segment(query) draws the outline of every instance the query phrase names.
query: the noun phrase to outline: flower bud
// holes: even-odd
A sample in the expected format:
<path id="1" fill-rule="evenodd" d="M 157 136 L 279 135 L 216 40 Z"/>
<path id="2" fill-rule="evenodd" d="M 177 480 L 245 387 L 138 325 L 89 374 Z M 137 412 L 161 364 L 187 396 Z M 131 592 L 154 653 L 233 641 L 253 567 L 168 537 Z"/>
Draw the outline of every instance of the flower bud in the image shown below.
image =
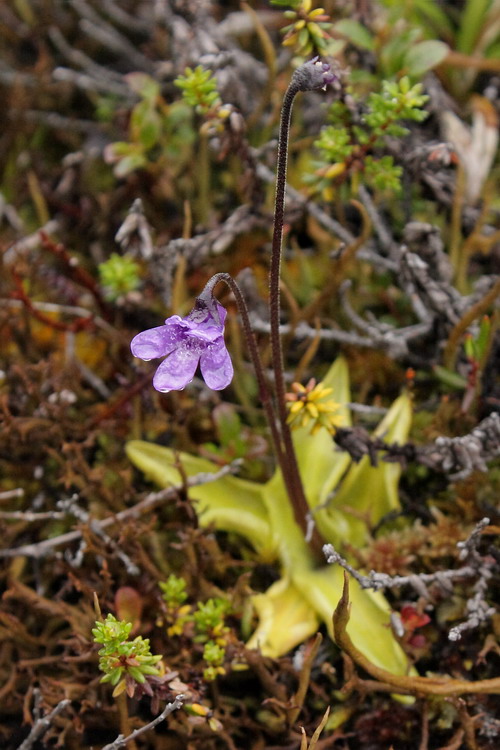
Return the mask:
<path id="1" fill-rule="evenodd" d="M 329 63 L 321 62 L 317 56 L 299 67 L 294 73 L 291 81 L 297 86 L 300 91 L 304 91 L 322 88 L 336 80 L 337 76 L 331 71 Z"/>

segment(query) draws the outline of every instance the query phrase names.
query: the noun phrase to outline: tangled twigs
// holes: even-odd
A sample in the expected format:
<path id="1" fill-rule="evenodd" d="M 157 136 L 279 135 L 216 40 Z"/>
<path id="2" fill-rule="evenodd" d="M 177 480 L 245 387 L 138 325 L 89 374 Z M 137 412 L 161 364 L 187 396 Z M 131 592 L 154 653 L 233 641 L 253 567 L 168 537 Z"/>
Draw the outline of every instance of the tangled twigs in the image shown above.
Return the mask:
<path id="1" fill-rule="evenodd" d="M 65 699 L 59 702 L 51 712 L 43 716 L 38 715 L 28 735 L 18 748 L 17 750 L 30 750 L 35 744 L 49 728 L 55 717 L 69 706 L 72 701 Z M 39 714 L 40 708 L 39 706 L 40 700 L 39 692 L 35 697 L 35 713 Z"/>
<path id="2" fill-rule="evenodd" d="M 110 317 L 110 309 L 103 297 L 100 289 L 94 278 L 83 268 L 79 264 L 77 258 L 71 255 L 62 243 L 56 243 L 47 235 L 45 231 L 40 231 L 40 235 L 42 243 L 42 247 L 61 261 L 64 265 L 73 281 L 89 291 L 94 298 L 104 318 L 109 321 Z"/>
<path id="3" fill-rule="evenodd" d="M 95 521 L 96 528 L 104 529 L 132 518 L 137 518 L 153 509 L 157 506 L 176 497 L 179 493 L 185 489 L 185 485 L 181 484 L 166 488 L 157 492 L 150 493 L 137 504 L 114 515 L 101 520 Z M 43 540 L 37 543 L 22 545 L 18 547 L 0 550 L 0 558 L 10 558 L 20 556 L 25 556 L 40 559 L 50 554 L 54 554 L 54 549 L 62 545 L 66 545 L 82 539 L 83 535 L 82 530 L 78 529 L 58 536 Z M 236 460 L 214 473 L 199 473 L 189 478 L 187 482 L 188 487 L 215 481 L 219 478 L 235 471 L 240 465 L 240 461 Z"/>
<path id="4" fill-rule="evenodd" d="M 384 461 L 405 463 L 414 461 L 435 471 L 447 474 L 452 481 L 464 480 L 475 470 L 487 472 L 486 462 L 500 456 L 500 414 L 495 412 L 483 420 L 467 435 L 452 438 L 440 437 L 428 445 L 419 446 L 409 443 L 403 445 L 386 443 L 382 438 L 371 438 L 363 428 L 338 428 L 334 437 L 336 444 L 348 453 L 355 462 L 359 462 L 364 455 L 368 455 L 373 466 L 378 464 L 378 452 L 384 451 Z"/>
<path id="5" fill-rule="evenodd" d="M 12 270 L 12 277 L 16 288 L 10 295 L 11 299 L 20 301 L 33 317 L 41 323 L 55 330 L 66 332 L 76 333 L 89 327 L 93 324 L 93 320 L 92 316 L 80 317 L 71 323 L 67 323 L 56 320 L 49 316 L 44 314 L 31 300 L 24 289 L 22 280 L 16 272 Z"/>
<path id="6" fill-rule="evenodd" d="M 458 696 L 468 694 L 500 694 L 500 677 L 472 682 L 444 677 L 425 677 L 405 675 L 396 675 L 374 664 L 356 648 L 346 630 L 350 618 L 349 587 L 349 575 L 344 572 L 344 583 L 343 592 L 333 616 L 333 623 L 335 640 L 338 646 L 360 667 L 377 680 L 385 685 L 389 685 L 394 692 L 407 695 L 430 695 L 448 697 Z"/>
<path id="7" fill-rule="evenodd" d="M 474 595 L 466 603 L 467 618 L 464 622 L 452 628 L 449 633 L 449 641 L 460 641 L 463 632 L 476 628 L 495 614 L 495 607 L 490 606 L 486 598 L 489 583 L 492 577 L 492 558 L 484 558 L 478 553 L 477 546 L 482 534 L 489 526 L 489 518 L 483 518 L 475 527 L 466 540 L 457 544 L 460 551 L 459 559 L 468 563 L 454 570 L 441 570 L 431 574 L 422 573 L 403 576 L 393 576 L 371 570 L 368 575 L 364 575 L 351 566 L 334 548 L 331 544 L 324 545 L 323 550 L 329 564 L 338 564 L 356 580 L 362 589 L 370 589 L 377 591 L 410 585 L 421 597 L 429 598 L 428 584 L 438 584 L 444 592 L 450 593 L 453 582 L 465 579 L 476 579 L 473 588 Z"/>

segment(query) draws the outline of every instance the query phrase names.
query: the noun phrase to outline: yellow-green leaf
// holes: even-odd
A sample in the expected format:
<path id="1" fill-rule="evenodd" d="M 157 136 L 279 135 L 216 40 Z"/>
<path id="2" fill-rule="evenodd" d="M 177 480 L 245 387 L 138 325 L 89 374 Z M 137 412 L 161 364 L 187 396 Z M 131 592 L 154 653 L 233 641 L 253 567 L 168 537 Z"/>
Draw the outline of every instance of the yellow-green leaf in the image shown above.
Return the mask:
<path id="1" fill-rule="evenodd" d="M 347 630 L 357 648 L 374 663 L 396 674 L 407 674 L 408 662 L 403 651 L 395 639 L 390 628 L 390 608 L 382 594 L 361 588 L 357 582 L 352 579 L 350 588 L 351 614 Z M 343 569 L 337 565 L 330 565 L 321 569 L 297 572 L 293 577 L 293 582 L 318 616 L 325 624 L 331 637 L 333 637 L 332 615 L 341 597 L 343 585 Z"/>
<path id="2" fill-rule="evenodd" d="M 194 486 L 189 490 L 189 496 L 196 501 L 196 509 L 201 525 L 206 526 L 213 524 L 219 529 L 238 533 L 247 538 L 262 558 L 268 560 L 275 559 L 276 551 L 273 547 L 268 515 L 262 498 L 263 486 L 231 476 L 225 476 L 211 483 Z M 168 448 L 143 441 L 130 441 L 126 447 L 127 454 L 132 463 L 161 488 L 182 483 L 182 478 L 176 464 L 180 462 L 186 475 L 190 477 L 200 473 L 215 473 L 219 468 L 210 461 L 181 452 L 177 453 Z"/>
<path id="3" fill-rule="evenodd" d="M 349 532 L 344 541 L 360 546 L 366 541 L 367 524 L 375 525 L 388 511 L 400 509 L 398 486 L 401 470 L 399 463 L 387 463 L 381 459 L 378 466 L 373 467 L 367 455 L 359 463 L 351 467 L 328 509 L 332 519 L 336 516 L 335 511 L 343 513 L 349 521 Z M 405 393 L 395 401 L 373 435 L 383 438 L 388 443 L 403 443 L 407 440 L 410 427 L 412 410 L 410 397 Z M 352 509 L 353 513 L 348 512 Z"/>
<path id="4" fill-rule="evenodd" d="M 294 586 L 288 578 L 283 578 L 274 583 L 265 593 L 255 595 L 252 600 L 259 617 L 259 624 L 247 645 L 248 648 L 259 648 L 264 655 L 276 658 L 294 648 L 317 631 L 319 623 L 316 614 L 304 597 L 302 591 Z"/>

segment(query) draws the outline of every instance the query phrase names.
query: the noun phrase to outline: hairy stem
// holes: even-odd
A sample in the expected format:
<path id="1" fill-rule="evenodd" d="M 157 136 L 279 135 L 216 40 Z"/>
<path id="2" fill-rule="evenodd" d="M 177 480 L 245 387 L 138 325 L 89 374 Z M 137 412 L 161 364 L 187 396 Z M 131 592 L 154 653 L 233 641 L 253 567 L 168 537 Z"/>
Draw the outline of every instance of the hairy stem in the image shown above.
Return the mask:
<path id="1" fill-rule="evenodd" d="M 277 407 L 284 452 L 284 463 L 281 467 L 293 507 L 296 521 L 306 537 L 309 509 L 300 475 L 287 417 L 283 356 L 280 333 L 280 285 L 282 246 L 289 135 L 292 107 L 295 96 L 303 88 L 293 78 L 284 96 L 280 125 L 277 162 L 277 174 L 273 232 L 269 281 L 270 333 L 272 365 L 275 378 L 275 391 Z M 310 546 L 316 551 L 321 550 L 321 539 L 315 526 Z"/>
<path id="2" fill-rule="evenodd" d="M 226 273 L 215 274 L 204 289 L 210 292 L 219 280 L 225 281 L 235 295 L 243 321 L 244 329 L 258 380 L 260 393 L 269 423 L 278 461 L 292 506 L 295 520 L 314 552 L 320 557 L 322 541 L 315 525 L 309 530 L 310 513 L 301 478 L 290 429 L 287 420 L 283 355 L 280 336 L 280 278 L 289 132 L 293 101 L 298 92 L 323 88 L 336 78 L 329 65 L 314 59 L 297 68 L 285 93 L 280 124 L 278 147 L 275 207 L 269 280 L 270 330 L 272 368 L 275 379 L 274 389 L 275 403 L 267 383 L 244 299 L 236 282 Z"/>
<path id="3" fill-rule="evenodd" d="M 221 272 L 214 275 L 207 283 L 204 290 L 212 293 L 215 286 L 221 281 L 225 283 L 233 293 L 242 319 L 243 330 L 258 383 L 259 396 L 263 406 L 270 429 L 273 444 L 278 462 L 281 466 L 284 459 L 282 443 L 270 390 L 268 386 L 260 354 L 255 336 L 251 326 L 247 305 L 238 284 L 228 273 Z"/>
<path id="4" fill-rule="evenodd" d="M 309 509 L 302 485 L 290 432 L 286 419 L 286 410 L 284 422 L 276 417 L 276 410 L 273 403 L 271 391 L 267 382 L 255 336 L 252 329 L 245 300 L 237 283 L 229 274 L 222 272 L 214 275 L 207 284 L 203 290 L 211 293 L 218 282 L 223 280 L 233 293 L 242 319 L 244 333 L 256 375 L 259 389 L 259 394 L 271 432 L 271 436 L 276 458 L 280 467 L 287 492 L 293 507 L 295 520 L 306 538 L 308 530 L 307 526 L 309 513 Z M 311 539 L 311 546 L 315 552 L 320 553 L 322 541 L 314 527 Z"/>

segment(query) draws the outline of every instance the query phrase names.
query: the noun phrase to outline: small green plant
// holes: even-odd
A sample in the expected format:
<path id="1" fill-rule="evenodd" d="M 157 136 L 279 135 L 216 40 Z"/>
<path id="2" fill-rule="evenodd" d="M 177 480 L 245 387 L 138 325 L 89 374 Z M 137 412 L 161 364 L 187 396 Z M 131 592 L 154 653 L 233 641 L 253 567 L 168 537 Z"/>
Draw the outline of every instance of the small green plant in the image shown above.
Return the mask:
<path id="1" fill-rule="evenodd" d="M 184 100 L 189 106 L 194 108 L 198 114 L 206 115 L 211 112 L 215 111 L 221 106 L 222 101 L 217 90 L 217 83 L 211 71 L 199 65 L 195 68 L 186 68 L 184 74 L 179 76 L 175 79 L 174 84 L 182 90 Z"/>
<path id="2" fill-rule="evenodd" d="M 167 624 L 167 635 L 186 635 L 188 624 L 193 623 L 194 630 L 193 643 L 204 643 L 203 658 L 208 664 L 204 671 L 204 680 L 213 681 L 219 674 L 225 674 L 224 664 L 230 631 L 225 624 L 225 618 L 230 610 L 230 605 L 227 600 L 220 598 L 212 598 L 204 602 L 198 602 L 196 608 L 189 604 L 184 604 L 188 596 L 186 590 L 186 583 L 184 579 L 171 574 L 166 582 L 159 583 L 166 606 L 165 620 Z"/>
<path id="3" fill-rule="evenodd" d="M 202 116 L 204 121 L 200 129 L 202 136 L 223 131 L 224 123 L 233 111 L 233 107 L 223 102 L 217 90 L 217 82 L 212 72 L 199 65 L 194 69 L 187 67 L 184 74 L 179 76 L 174 80 L 174 84 L 182 90 L 183 102 L 190 107 L 194 109 L 197 114 Z"/>
<path id="4" fill-rule="evenodd" d="M 159 582 L 160 589 L 162 590 L 162 597 L 166 606 L 166 611 L 164 616 L 167 626 L 167 634 L 170 636 L 181 635 L 184 629 L 186 623 L 191 621 L 191 605 L 183 603 L 189 598 L 186 589 L 186 583 L 184 579 L 171 574 L 166 582 Z"/>
<path id="5" fill-rule="evenodd" d="M 103 645 L 99 652 L 99 668 L 105 674 L 101 679 L 102 683 L 110 682 L 114 687 L 113 696 L 116 697 L 125 691 L 132 698 L 138 686 L 145 684 L 149 677 L 157 677 L 161 675 L 161 669 L 157 666 L 161 661 L 163 656 L 151 654 L 149 640 L 138 636 L 133 640 L 129 640 L 132 623 L 117 620 L 112 614 L 108 614 L 105 620 L 96 622 L 96 627 L 92 629 L 95 642 Z"/>
<path id="6" fill-rule="evenodd" d="M 194 640 L 197 642 L 204 643 L 210 640 L 216 641 L 219 645 L 226 645 L 226 636 L 229 630 L 225 625 L 225 617 L 230 609 L 230 605 L 227 600 L 220 598 L 213 598 L 204 603 L 198 601 L 197 608 L 193 614 L 193 618 L 195 625 L 196 634 Z"/>
<path id="7" fill-rule="evenodd" d="M 186 590 L 186 583 L 184 579 L 171 574 L 166 582 L 160 582 L 159 585 L 162 591 L 162 597 L 170 610 L 178 607 L 184 603 L 188 597 Z"/>
<path id="8" fill-rule="evenodd" d="M 229 118 L 235 109 L 230 105 L 224 104 L 217 90 L 217 82 L 211 71 L 199 65 L 194 69 L 187 67 L 183 75 L 178 76 L 173 83 L 182 90 L 183 103 L 195 111 L 203 119 L 199 130 L 199 140 L 196 182 L 198 194 L 197 210 L 199 222 L 206 224 L 210 213 L 211 203 L 211 163 L 208 142 L 210 136 L 223 133 Z"/>
<path id="9" fill-rule="evenodd" d="M 223 675 L 226 671 L 223 666 L 226 656 L 226 648 L 228 644 L 229 629 L 225 625 L 225 617 L 230 608 L 229 601 L 219 598 L 213 598 L 204 603 L 198 602 L 197 609 L 193 614 L 196 634 L 194 638 L 195 642 L 204 643 L 203 656 L 208 665 L 204 670 L 203 675 L 205 680 L 212 681 L 219 675 Z"/>
<path id="10" fill-rule="evenodd" d="M 409 131 L 401 123 L 406 120 L 420 122 L 428 116 L 422 108 L 428 97 L 422 93 L 422 84 L 411 85 L 407 76 L 397 82 L 383 81 L 382 92 L 371 92 L 364 107 L 358 99 L 356 109 L 362 113 L 360 117 L 354 118 L 352 109 L 340 100 L 331 105 L 329 116 L 330 124 L 323 128 L 319 138 L 315 143 L 320 155 L 314 175 L 308 180 L 327 197 L 332 197 L 332 189 L 350 179 L 354 192 L 360 179 L 370 186 L 380 190 L 399 191 L 402 168 L 395 164 L 391 155 L 378 155 L 384 144 L 384 138 L 388 136 L 402 137 Z"/>
<path id="11" fill-rule="evenodd" d="M 98 270 L 100 283 L 103 288 L 104 296 L 108 301 L 115 301 L 130 292 L 134 291 L 138 288 L 140 281 L 140 266 L 130 256 L 113 253 L 108 260 L 98 265 Z"/>
<path id="12" fill-rule="evenodd" d="M 204 645 L 203 656 L 208 665 L 203 672 L 204 679 L 208 682 L 214 681 L 218 675 L 224 675 L 226 671 L 223 665 L 226 657 L 226 650 L 224 647 L 213 641 L 209 641 Z"/>
<path id="13" fill-rule="evenodd" d="M 330 55 L 334 54 L 338 45 L 331 37 L 330 33 L 333 26 L 329 16 L 322 7 L 312 9 L 312 0 L 271 0 L 272 5 L 283 6 L 288 6 L 289 10 L 284 10 L 284 16 L 290 22 L 280 31 L 284 35 L 283 46 L 292 47 L 294 52 L 298 57 L 305 58 L 313 54 Z"/>
<path id="14" fill-rule="evenodd" d="M 182 101 L 167 104 L 161 94 L 160 85 L 156 80 L 143 73 L 132 73 L 125 76 L 126 81 L 139 100 L 130 113 L 128 140 L 115 142 L 106 147 L 104 154 L 106 162 L 114 165 L 114 175 L 121 178 L 138 169 L 146 169 L 159 172 L 165 170 L 174 177 L 182 171 L 189 160 L 194 134 L 191 124 L 191 109 Z"/>

